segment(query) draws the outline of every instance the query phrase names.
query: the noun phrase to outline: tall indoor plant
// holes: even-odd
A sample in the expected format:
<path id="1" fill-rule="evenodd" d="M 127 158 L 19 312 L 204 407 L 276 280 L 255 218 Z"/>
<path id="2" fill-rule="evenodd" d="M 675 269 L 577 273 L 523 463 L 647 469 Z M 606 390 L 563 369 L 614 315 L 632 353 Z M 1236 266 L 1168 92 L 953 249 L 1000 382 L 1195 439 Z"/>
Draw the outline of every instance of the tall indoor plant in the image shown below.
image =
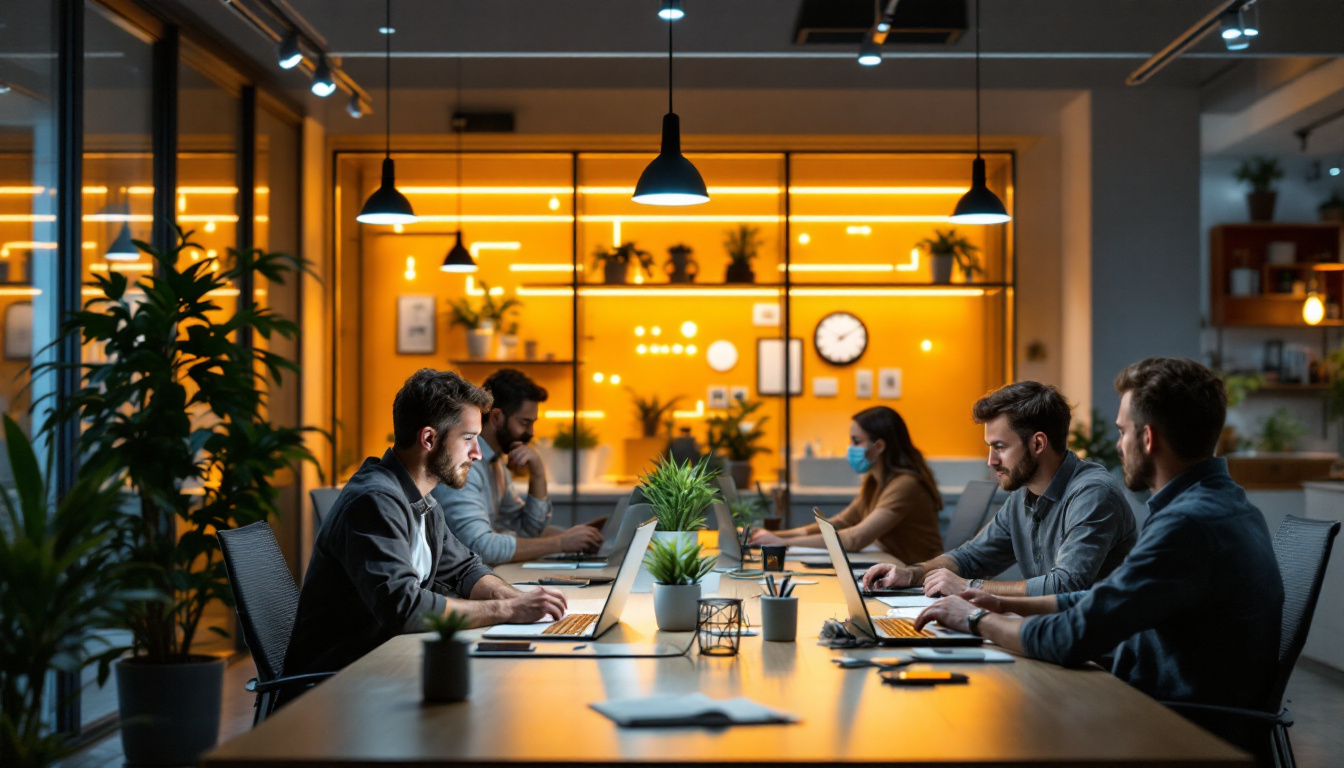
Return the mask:
<path id="1" fill-rule="evenodd" d="M 936 284 L 948 284 L 951 280 L 954 263 L 962 269 L 965 279 L 969 282 L 972 276 L 977 273 L 984 274 L 978 258 L 979 248 L 964 237 L 957 235 L 956 229 L 935 230 L 935 237 L 923 239 L 917 245 L 926 250 L 931 259 L 932 282 Z"/>
<path id="2" fill-rule="evenodd" d="M 1283 171 L 1277 159 L 1257 156 L 1244 160 L 1235 173 L 1236 180 L 1250 185 L 1251 190 L 1247 195 L 1248 211 L 1252 222 L 1272 222 L 1276 201 L 1276 193 L 1273 184 L 1283 176 Z"/>
<path id="3" fill-rule="evenodd" d="M 768 416 L 752 417 L 763 406 L 763 402 L 737 399 L 725 414 L 707 418 L 709 448 L 722 455 L 727 473 L 732 477 L 737 489 L 750 488 L 752 476 L 751 461 L 754 456 L 770 452 L 769 448 L 760 444 L 765 436 L 761 426 L 769 420 Z"/>
<path id="4" fill-rule="evenodd" d="M 104 345 L 106 362 L 79 364 L 80 387 L 68 400 L 56 404 L 48 426 L 73 419 L 80 423 L 81 478 L 99 477 L 99 472 L 122 477 L 138 504 L 126 550 L 132 570 L 122 581 L 125 586 L 157 597 L 128 602 L 117 618 L 132 634 L 134 655 L 117 663 L 124 754 L 132 764 L 188 764 L 217 741 L 223 661 L 192 653 L 205 610 L 212 601 L 234 604 L 213 532 L 266 519 L 279 511 L 272 477 L 281 470 L 316 460 L 304 444 L 308 428 L 276 426 L 266 416 L 268 378 L 279 385 L 285 372 L 297 372 L 296 364 L 248 339 L 297 336 L 299 326 L 264 307 L 245 304 L 228 314 L 214 299 L 231 287 L 260 278 L 277 285 L 306 262 L 283 254 L 230 250 L 228 263 L 179 259 L 186 248 L 205 250 L 180 231 L 178 246 L 162 254 L 138 240 L 135 245 L 153 258 L 157 270 L 130 285 L 124 273 L 93 274 L 97 294 L 62 324 L 59 339 Z"/>

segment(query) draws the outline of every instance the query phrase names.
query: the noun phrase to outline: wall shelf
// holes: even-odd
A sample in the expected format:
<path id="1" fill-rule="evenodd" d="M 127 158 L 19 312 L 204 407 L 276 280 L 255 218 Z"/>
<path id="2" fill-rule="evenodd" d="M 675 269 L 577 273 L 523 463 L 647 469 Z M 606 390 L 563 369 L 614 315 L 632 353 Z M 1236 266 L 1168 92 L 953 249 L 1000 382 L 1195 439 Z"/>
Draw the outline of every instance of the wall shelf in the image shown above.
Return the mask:
<path id="1" fill-rule="evenodd" d="M 515 359 L 450 359 L 448 362 L 455 366 L 570 366 L 575 364 L 575 360 L 537 360 Z"/>

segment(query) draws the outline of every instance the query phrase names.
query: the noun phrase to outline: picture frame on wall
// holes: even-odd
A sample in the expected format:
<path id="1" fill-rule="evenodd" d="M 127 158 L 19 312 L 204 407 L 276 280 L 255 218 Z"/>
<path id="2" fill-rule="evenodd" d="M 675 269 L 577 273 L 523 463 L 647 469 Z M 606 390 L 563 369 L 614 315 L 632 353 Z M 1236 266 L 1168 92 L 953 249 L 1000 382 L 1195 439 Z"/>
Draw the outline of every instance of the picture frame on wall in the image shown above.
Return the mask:
<path id="1" fill-rule="evenodd" d="M 29 360 L 32 356 L 33 324 L 33 304 L 29 302 L 14 302 L 6 308 L 4 318 L 5 325 L 4 340 L 5 345 L 4 356 L 6 360 Z"/>
<path id="2" fill-rule="evenodd" d="M 402 295 L 398 297 L 397 314 L 397 354 L 434 354 L 436 350 L 436 297 L 431 295 Z"/>
<path id="3" fill-rule="evenodd" d="M 784 340 L 779 338 L 759 338 L 757 342 L 757 380 L 756 391 L 759 396 L 780 396 L 784 394 L 784 363 L 785 351 Z M 803 341 L 798 338 L 789 338 L 788 343 L 789 370 L 788 375 L 788 392 L 790 396 L 802 395 L 803 389 Z"/>

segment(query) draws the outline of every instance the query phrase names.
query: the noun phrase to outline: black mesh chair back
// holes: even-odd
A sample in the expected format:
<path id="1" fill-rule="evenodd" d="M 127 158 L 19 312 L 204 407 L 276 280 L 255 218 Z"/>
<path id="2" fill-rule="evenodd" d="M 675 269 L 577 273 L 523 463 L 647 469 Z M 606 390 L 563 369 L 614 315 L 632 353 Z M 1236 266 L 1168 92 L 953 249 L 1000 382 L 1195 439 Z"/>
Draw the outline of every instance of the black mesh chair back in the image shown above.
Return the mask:
<path id="1" fill-rule="evenodd" d="M 1302 651 L 1310 628 L 1335 538 L 1342 525 L 1338 522 L 1306 519 L 1290 515 L 1286 517 L 1275 534 L 1273 547 L 1283 581 L 1284 597 L 1279 655 L 1279 675 L 1266 710 L 1277 710 L 1281 705 L 1289 678 Z"/>
<path id="2" fill-rule="evenodd" d="M 270 681 L 283 676 L 283 664 L 298 607 L 299 591 L 285 561 L 271 527 L 265 522 L 258 522 L 238 529 L 217 531 L 217 535 L 227 575 L 235 597 L 236 607 L 244 639 L 251 651 L 261 682 Z"/>
<path id="3" fill-rule="evenodd" d="M 342 487 L 319 487 L 310 490 L 310 499 L 313 506 L 314 522 L 315 522 L 314 531 L 320 530 L 323 522 L 338 498 Z"/>
<path id="4" fill-rule="evenodd" d="M 989 509 L 998 486 L 996 482 L 985 480 L 974 480 L 968 482 L 961 494 L 953 513 L 944 540 L 944 550 L 949 551 L 968 541 L 976 535 L 987 521 Z"/>

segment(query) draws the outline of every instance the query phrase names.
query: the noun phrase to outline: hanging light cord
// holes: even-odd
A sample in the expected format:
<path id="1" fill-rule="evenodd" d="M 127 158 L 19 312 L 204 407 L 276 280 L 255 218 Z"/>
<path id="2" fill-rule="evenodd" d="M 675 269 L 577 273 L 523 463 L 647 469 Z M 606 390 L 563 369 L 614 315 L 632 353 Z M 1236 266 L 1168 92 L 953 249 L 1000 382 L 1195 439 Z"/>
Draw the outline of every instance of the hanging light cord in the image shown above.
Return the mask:
<path id="1" fill-rule="evenodd" d="M 975 5 L 975 76 L 976 144 L 977 160 L 981 155 L 981 116 L 980 93 L 981 86 L 980 81 L 980 0 L 976 0 Z"/>
<path id="2" fill-rule="evenodd" d="M 453 128 L 456 134 L 457 156 L 457 226 L 459 233 L 462 228 L 462 200 L 463 196 L 462 181 L 462 134 L 464 126 L 460 117 L 462 98 L 462 74 L 464 59 L 460 56 L 457 60 L 457 71 L 455 105 L 455 113 L 453 117 Z"/>
<path id="3" fill-rule="evenodd" d="M 387 31 L 385 43 L 385 91 L 387 104 L 385 106 L 385 121 L 386 125 L 385 136 L 385 155 L 390 158 L 390 127 L 391 113 L 390 60 L 390 42 L 392 33 L 390 9 L 391 0 L 387 0 L 385 4 L 385 27 Z"/>
<path id="4" fill-rule="evenodd" d="M 669 38 L 668 57 L 669 95 L 669 114 L 674 113 L 673 106 L 673 30 L 674 22 L 669 19 L 668 24 Z"/>

